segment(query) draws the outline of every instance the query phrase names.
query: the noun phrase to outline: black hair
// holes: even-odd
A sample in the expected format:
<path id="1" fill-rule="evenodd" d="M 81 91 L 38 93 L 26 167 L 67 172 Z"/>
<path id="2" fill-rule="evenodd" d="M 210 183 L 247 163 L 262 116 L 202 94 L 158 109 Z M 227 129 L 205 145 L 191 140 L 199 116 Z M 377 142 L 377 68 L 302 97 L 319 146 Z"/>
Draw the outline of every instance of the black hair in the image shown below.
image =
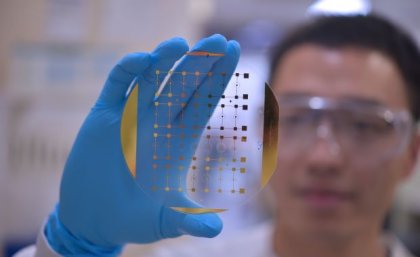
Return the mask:
<path id="1" fill-rule="evenodd" d="M 318 17 L 297 27 L 275 46 L 271 54 L 270 81 L 273 79 L 273 75 L 286 53 L 290 50 L 298 46 L 308 43 L 331 48 L 338 48 L 352 46 L 380 51 L 383 54 L 395 63 L 406 85 L 407 94 L 409 101 L 411 112 L 417 122 L 420 118 L 420 52 L 413 38 L 405 31 L 385 18 L 375 14 L 372 14 L 364 16 L 360 15 L 350 16 L 324 16 Z"/>

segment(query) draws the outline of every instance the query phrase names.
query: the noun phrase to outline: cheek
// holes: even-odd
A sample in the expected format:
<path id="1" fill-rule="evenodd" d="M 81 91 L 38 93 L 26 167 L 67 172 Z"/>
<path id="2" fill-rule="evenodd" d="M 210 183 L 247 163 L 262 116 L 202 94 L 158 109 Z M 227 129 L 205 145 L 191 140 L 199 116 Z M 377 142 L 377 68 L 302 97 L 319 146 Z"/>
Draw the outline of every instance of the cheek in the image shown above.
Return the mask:
<path id="1" fill-rule="evenodd" d="M 273 177 L 271 183 L 272 188 L 273 188 L 275 193 L 279 196 L 283 193 L 282 192 L 286 191 L 286 188 L 289 183 L 290 178 L 290 174 L 283 168 L 278 168 Z"/>
<path id="2" fill-rule="evenodd" d="M 296 183 L 298 171 L 299 169 L 298 165 L 299 162 L 294 161 L 289 158 L 288 160 L 278 158 L 278 164 L 276 172 L 275 172 L 271 181 L 271 187 L 273 191 L 276 195 L 277 203 L 282 204 L 288 201 L 289 195 L 291 191 L 291 187 Z"/>
<path id="3" fill-rule="evenodd" d="M 398 168 L 399 166 L 388 162 L 387 165 L 382 165 L 376 169 L 355 171 L 353 176 L 354 178 L 354 184 L 355 188 L 358 193 L 358 207 L 363 211 L 365 211 L 382 215 L 385 213 L 390 206 L 394 197 L 395 189 L 398 183 L 400 173 Z"/>
<path id="4" fill-rule="evenodd" d="M 282 210 L 289 210 L 290 212 L 294 212 L 293 200 L 290 196 L 290 189 L 288 188 L 290 185 L 290 175 L 283 171 L 277 170 L 273 176 L 270 182 L 270 188 L 273 195 L 272 201 L 274 208 L 275 206 L 275 211 L 276 215 L 285 216 L 281 213 L 285 212 Z"/>

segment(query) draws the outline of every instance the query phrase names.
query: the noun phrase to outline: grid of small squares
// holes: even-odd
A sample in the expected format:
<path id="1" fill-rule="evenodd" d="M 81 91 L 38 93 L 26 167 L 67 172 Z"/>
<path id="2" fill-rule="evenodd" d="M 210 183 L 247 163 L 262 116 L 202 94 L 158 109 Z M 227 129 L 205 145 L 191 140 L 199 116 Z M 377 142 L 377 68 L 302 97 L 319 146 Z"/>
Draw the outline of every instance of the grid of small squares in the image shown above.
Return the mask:
<path id="1" fill-rule="evenodd" d="M 221 85 L 215 85 L 211 83 L 206 83 L 207 87 L 221 86 L 225 89 L 228 81 L 224 72 L 219 74 L 183 71 L 179 72 L 156 70 L 156 100 L 154 104 L 154 113 L 153 136 L 154 140 L 152 168 L 157 181 L 162 181 L 152 186 L 153 191 L 162 190 L 168 192 L 175 191 L 193 193 L 217 193 L 246 194 L 246 188 L 239 186 L 240 176 L 245 176 L 247 172 L 246 168 L 247 158 L 245 149 L 248 141 L 248 125 L 240 123 L 240 115 L 249 110 L 249 95 L 246 91 L 244 80 L 249 79 L 250 73 L 234 73 L 230 85 L 235 86 L 233 92 L 216 96 L 212 95 L 210 87 L 206 95 L 198 95 L 197 90 L 202 79 L 210 79 L 220 75 L 223 79 Z M 187 126 L 184 122 L 185 108 L 191 100 L 187 95 L 187 87 L 193 87 L 193 93 L 190 97 L 195 98 L 192 109 L 197 111 L 187 118 L 192 119 L 204 115 L 211 119 L 204 125 L 191 123 L 191 119 Z M 166 94 L 162 94 L 157 91 L 167 74 L 171 76 L 166 82 L 166 87 L 170 87 Z M 198 150 L 193 154 L 184 154 L 185 149 L 189 150 L 184 142 L 192 139 L 193 143 L 191 147 Z M 200 113 L 200 105 L 207 105 L 209 113 Z M 174 146 L 171 139 L 179 137 L 181 144 Z M 181 122 L 171 124 L 174 115 L 178 115 Z M 173 113 L 172 108 L 181 107 L 180 113 Z M 176 82 L 170 78 L 175 74 L 179 76 Z M 158 145 L 158 139 L 165 144 Z M 184 181 L 187 173 L 188 181 Z M 214 152 L 214 146 L 219 147 Z M 162 113 L 162 106 L 166 111 Z"/>

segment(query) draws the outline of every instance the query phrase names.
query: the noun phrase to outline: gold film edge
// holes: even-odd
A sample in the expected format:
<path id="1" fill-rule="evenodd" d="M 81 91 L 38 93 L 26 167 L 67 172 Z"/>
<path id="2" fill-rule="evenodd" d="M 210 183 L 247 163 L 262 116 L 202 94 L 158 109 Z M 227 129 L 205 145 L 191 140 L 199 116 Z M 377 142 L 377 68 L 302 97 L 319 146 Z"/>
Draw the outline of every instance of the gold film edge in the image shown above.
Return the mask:
<path id="1" fill-rule="evenodd" d="M 225 55 L 221 53 L 215 53 L 204 51 L 190 51 L 192 52 L 188 52 L 184 55 L 191 56 L 197 56 L 214 57 L 220 57 Z"/>
<path id="2" fill-rule="evenodd" d="M 122 117 L 120 134 L 121 140 L 121 144 L 123 153 L 125 160 L 130 172 L 135 179 L 136 175 L 136 158 L 137 136 L 137 111 L 139 87 L 136 83 L 129 95 L 124 109 Z"/>
<path id="3" fill-rule="evenodd" d="M 279 109 L 278 103 L 275 96 L 273 92 L 267 83 L 265 85 L 265 94 L 264 117 L 264 123 L 263 146 L 263 158 L 261 180 L 261 188 L 265 187 L 276 170 L 278 154 L 278 131 Z"/>
<path id="4" fill-rule="evenodd" d="M 214 213 L 220 213 L 225 211 L 228 209 L 212 208 L 195 208 L 177 207 L 172 207 L 170 208 L 178 212 L 189 214 L 197 214 Z"/>

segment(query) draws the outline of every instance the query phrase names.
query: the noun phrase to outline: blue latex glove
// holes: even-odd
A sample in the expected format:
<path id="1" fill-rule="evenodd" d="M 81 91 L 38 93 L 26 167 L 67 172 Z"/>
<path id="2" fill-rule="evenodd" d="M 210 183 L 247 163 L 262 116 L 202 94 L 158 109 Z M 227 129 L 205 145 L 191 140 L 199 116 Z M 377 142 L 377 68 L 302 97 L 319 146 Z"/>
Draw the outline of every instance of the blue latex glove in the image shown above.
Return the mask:
<path id="1" fill-rule="evenodd" d="M 66 164 L 62 180 L 59 203 L 55 211 L 50 215 L 45 231 L 48 241 L 57 252 L 65 256 L 117 256 L 125 243 L 146 243 L 187 234 L 203 237 L 213 237 L 220 233 L 223 224 L 217 214 L 184 214 L 173 210 L 152 199 L 141 190 L 129 172 L 121 149 L 120 136 L 121 119 L 128 89 L 134 78 L 138 80 L 142 94 L 139 100 L 139 110 L 138 135 L 142 135 L 153 127 L 153 120 L 142 116 L 153 103 L 155 91 L 155 70 L 169 70 L 175 62 L 189 50 L 186 41 L 180 38 L 175 38 L 162 43 L 151 53 L 135 53 L 126 56 L 113 68 L 97 101 L 80 130 Z M 206 51 L 216 53 L 223 53 L 224 57 L 199 58 L 192 56 L 186 57 L 178 67 L 182 69 L 193 69 L 202 72 L 226 72 L 226 77 L 230 78 L 238 62 L 240 51 L 239 44 L 234 41 L 227 42 L 222 35 L 214 35 L 198 42 L 190 51 Z M 148 165 L 144 165 L 146 155 L 150 155 L 149 151 L 138 152 L 137 159 L 137 171 L 147 173 Z M 189 106 L 195 101 L 191 100 L 185 108 L 185 113 L 188 114 Z M 197 91 L 207 82 L 202 80 Z M 139 145 L 137 149 L 147 149 Z M 201 122 L 206 123 L 208 116 Z M 221 91 L 214 94 L 221 95 Z"/>

